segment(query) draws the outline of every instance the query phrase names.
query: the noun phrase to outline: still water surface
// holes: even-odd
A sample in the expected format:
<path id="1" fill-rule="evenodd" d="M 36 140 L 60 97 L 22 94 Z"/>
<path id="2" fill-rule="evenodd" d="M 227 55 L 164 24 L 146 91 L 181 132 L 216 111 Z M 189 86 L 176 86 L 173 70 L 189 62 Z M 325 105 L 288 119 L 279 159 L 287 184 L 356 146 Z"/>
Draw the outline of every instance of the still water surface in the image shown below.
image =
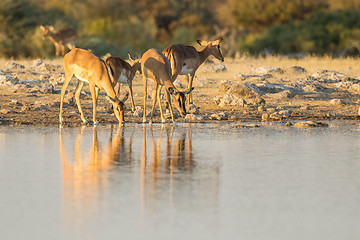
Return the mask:
<path id="1" fill-rule="evenodd" d="M 333 123 L 329 128 L 311 129 L 300 129 L 271 126 L 247 129 L 238 129 L 230 125 L 202 124 L 189 124 L 145 126 L 128 124 L 123 129 L 116 125 L 65 129 L 29 127 L 0 127 L 0 239 L 167 239 L 192 239 L 196 240 L 229 239 L 360 239 L 360 132 L 356 125 L 337 126 Z"/>

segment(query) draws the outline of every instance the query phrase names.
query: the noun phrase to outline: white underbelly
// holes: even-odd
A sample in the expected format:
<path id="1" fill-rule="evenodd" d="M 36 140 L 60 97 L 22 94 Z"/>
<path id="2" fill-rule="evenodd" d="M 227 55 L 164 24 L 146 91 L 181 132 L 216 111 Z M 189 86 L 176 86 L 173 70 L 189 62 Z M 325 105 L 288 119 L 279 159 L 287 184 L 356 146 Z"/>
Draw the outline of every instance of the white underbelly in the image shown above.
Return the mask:
<path id="1" fill-rule="evenodd" d="M 124 84 L 128 84 L 129 82 L 128 83 L 128 78 L 123 75 L 120 75 L 118 79 L 118 83 Z"/>
<path id="2" fill-rule="evenodd" d="M 182 68 L 181 72 L 178 74 L 182 75 L 186 75 L 192 73 L 194 69 L 190 69 L 186 67 L 188 66 L 184 65 Z"/>
<path id="3" fill-rule="evenodd" d="M 74 74 L 78 79 L 87 83 L 89 83 L 89 81 L 88 80 L 81 77 L 75 74 Z"/>

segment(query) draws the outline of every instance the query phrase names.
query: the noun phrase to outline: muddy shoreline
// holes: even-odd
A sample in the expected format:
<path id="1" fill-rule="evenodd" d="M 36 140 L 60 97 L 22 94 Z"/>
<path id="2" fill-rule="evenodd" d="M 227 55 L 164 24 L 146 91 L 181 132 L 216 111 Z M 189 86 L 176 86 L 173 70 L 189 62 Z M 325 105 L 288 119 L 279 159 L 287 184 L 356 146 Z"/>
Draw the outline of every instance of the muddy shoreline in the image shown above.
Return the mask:
<path id="1" fill-rule="evenodd" d="M 189 122 L 199 123 L 227 122 L 231 123 L 252 122 L 277 122 L 289 126 L 301 121 L 359 120 L 360 81 L 356 75 L 358 70 L 350 72 L 327 69 L 320 70 L 309 67 L 299 67 L 294 64 L 307 64 L 297 61 L 286 66 L 281 62 L 273 62 L 271 66 L 265 66 L 266 62 L 254 59 L 250 61 L 242 59 L 228 61 L 224 64 L 210 61 L 202 65 L 197 73 L 197 77 L 194 82 L 195 89 L 193 93 L 194 105 L 188 105 L 188 113 L 186 117 L 177 116 L 175 121 L 180 123 Z M 17 126 L 22 125 L 45 126 L 59 126 L 58 118 L 60 101 L 60 93 L 64 74 L 61 59 L 55 61 L 38 60 L 4 61 L 0 67 L 0 125 Z M 126 102 L 125 123 L 142 123 L 142 114 L 143 108 L 142 97 L 143 89 L 141 77 L 138 73 L 134 80 L 133 87 L 137 111 L 132 113 L 130 101 Z M 64 110 L 64 126 L 83 126 L 76 105 L 70 101 L 76 83 L 75 79 L 68 88 Z M 100 92 L 97 110 L 97 119 L 100 125 L 117 123 L 117 119 L 111 112 L 109 103 L 105 99 L 104 92 Z M 81 101 L 84 112 L 91 126 L 92 106 L 90 94 L 86 86 L 82 92 Z M 150 86 L 148 90 L 149 96 L 147 108 L 147 114 L 150 110 L 152 90 Z M 187 88 L 182 79 L 176 82 L 178 88 Z M 160 123 L 158 107 L 153 123 Z M 127 87 L 121 87 L 121 94 L 125 94 Z M 258 63 L 261 67 L 254 67 L 254 63 Z M 351 65 L 343 69 L 351 69 Z M 356 64 L 351 62 L 346 65 Z"/>

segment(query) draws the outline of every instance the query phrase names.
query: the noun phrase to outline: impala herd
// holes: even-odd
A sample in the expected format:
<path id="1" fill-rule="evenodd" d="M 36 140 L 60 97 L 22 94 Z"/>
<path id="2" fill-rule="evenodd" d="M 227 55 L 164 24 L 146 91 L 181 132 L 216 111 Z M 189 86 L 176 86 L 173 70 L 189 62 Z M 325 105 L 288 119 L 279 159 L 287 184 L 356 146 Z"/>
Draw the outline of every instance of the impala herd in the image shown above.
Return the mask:
<path id="1" fill-rule="evenodd" d="M 199 44 L 204 47 L 202 51 L 198 51 L 193 47 L 180 44 L 170 45 L 162 51 L 153 48 L 148 50 L 142 55 L 141 59 L 135 59 L 129 54 L 129 58 L 132 62 L 132 65 L 118 57 L 108 57 L 105 61 L 84 49 L 75 48 L 77 38 L 77 34 L 75 30 L 70 28 L 64 29 L 55 33 L 53 27 L 49 27 L 39 26 L 43 33 L 43 38 L 47 37 L 52 41 L 55 46 L 57 56 L 58 56 L 60 47 L 64 58 L 65 80 L 61 90 L 59 120 L 61 125 L 63 121 L 62 115 L 64 95 L 71 79 L 74 75 L 78 80 L 78 84 L 74 95 L 81 119 L 85 124 L 87 121 L 82 110 L 80 103 L 80 93 L 85 82 L 88 82 L 93 104 L 93 124 L 97 125 L 96 116 L 96 111 L 97 101 L 100 89 L 104 89 L 108 101 L 112 104 L 115 115 L 121 125 L 124 123 L 124 102 L 127 100 L 129 93 L 119 101 L 120 89 L 120 84 L 126 84 L 129 89 L 132 107 L 132 111 L 135 111 L 135 107 L 132 88 L 132 82 L 137 70 L 142 74 L 144 89 L 144 100 L 143 123 L 146 123 L 147 80 L 153 81 L 153 100 L 149 123 L 152 124 L 152 119 L 155 109 L 156 102 L 158 101 L 162 123 L 166 122 L 162 109 L 160 96 L 162 87 L 165 87 L 167 100 L 170 110 L 172 122 L 175 123 L 171 99 L 182 117 L 186 115 L 186 106 L 185 108 L 186 97 L 189 93 L 189 104 L 193 101 L 190 93 L 194 89 L 192 86 L 196 70 L 211 55 L 223 62 L 224 58 L 220 50 L 220 43 L 222 39 L 211 41 L 198 40 Z M 184 75 L 188 84 L 187 90 L 183 91 L 179 91 L 173 83 L 179 75 Z M 71 50 L 65 55 L 65 46 Z"/>

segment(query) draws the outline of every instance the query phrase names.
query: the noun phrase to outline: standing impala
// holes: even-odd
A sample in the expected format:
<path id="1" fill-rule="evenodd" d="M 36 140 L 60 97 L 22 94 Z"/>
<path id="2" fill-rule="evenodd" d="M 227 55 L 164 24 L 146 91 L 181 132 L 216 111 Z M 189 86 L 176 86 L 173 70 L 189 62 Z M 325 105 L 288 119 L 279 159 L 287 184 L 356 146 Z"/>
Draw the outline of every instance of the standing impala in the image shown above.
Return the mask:
<path id="1" fill-rule="evenodd" d="M 112 103 L 115 114 L 121 125 L 124 121 L 124 103 L 128 97 L 128 93 L 121 102 L 117 97 L 112 84 L 111 78 L 108 72 L 105 62 L 101 59 L 86 50 L 75 48 L 65 55 L 64 58 L 65 78 L 63 86 L 61 90 L 61 97 L 59 118 L 60 124 L 63 122 L 62 115 L 63 101 L 66 89 L 73 75 L 75 75 L 79 80 L 74 95 L 82 121 L 86 123 L 87 121 L 84 116 L 80 103 L 80 93 L 84 83 L 86 81 L 89 85 L 93 103 L 93 123 L 97 125 L 96 116 L 96 110 L 98 95 L 101 88 L 103 88 L 106 92 L 108 101 Z"/>
<path id="2" fill-rule="evenodd" d="M 129 59 L 132 60 L 132 65 L 120 58 L 115 56 L 108 57 L 105 61 L 110 70 L 110 74 L 111 74 L 114 80 L 113 85 L 115 89 L 117 96 L 120 94 L 120 84 L 126 84 L 128 87 L 130 92 L 130 96 L 132 105 L 132 111 L 135 111 L 135 106 L 133 97 L 132 82 L 137 70 L 141 73 L 140 68 L 141 68 L 140 59 L 135 59 L 130 55 L 132 54 L 128 53 Z M 117 86 L 116 88 L 115 86 L 116 84 Z"/>
<path id="3" fill-rule="evenodd" d="M 223 62 L 224 58 L 220 50 L 220 42 L 223 40 L 221 39 L 213 41 L 209 41 L 199 40 L 197 41 L 200 45 L 205 47 L 202 51 L 198 52 L 194 47 L 190 46 L 186 46 L 181 44 L 171 45 L 163 50 L 163 54 L 170 60 L 171 64 L 172 72 L 172 76 L 174 80 L 180 75 L 185 75 L 187 83 L 189 84 L 188 89 L 192 89 L 193 80 L 195 73 L 201 64 L 211 55 Z M 192 97 L 190 93 L 189 98 L 189 103 L 192 103 Z M 188 75 L 191 75 L 189 80 Z"/>
<path id="4" fill-rule="evenodd" d="M 59 56 L 59 50 L 61 47 L 62 55 L 63 57 L 65 53 L 65 46 L 66 46 L 71 50 L 74 48 L 77 40 L 77 33 L 74 29 L 70 28 L 63 29 L 55 33 L 53 32 L 54 28 L 53 26 L 48 27 L 48 28 L 41 25 L 40 28 L 43 32 L 43 40 L 47 37 L 52 41 L 55 46 L 56 54 L 56 56 Z"/>
<path id="5" fill-rule="evenodd" d="M 146 123 L 146 110 L 147 88 L 147 79 L 152 79 L 154 82 L 154 94 L 151 114 L 149 124 L 151 124 L 156 102 L 158 99 L 162 123 L 166 122 L 162 111 L 160 95 L 162 86 L 165 86 L 166 91 L 167 95 L 167 100 L 169 104 L 172 119 L 173 123 L 174 121 L 173 111 L 171 103 L 170 94 L 173 99 L 176 107 L 182 115 L 186 115 L 185 102 L 186 99 L 185 94 L 190 93 L 192 89 L 190 89 L 185 92 L 178 91 L 173 84 L 173 79 L 171 76 L 171 69 L 169 60 L 157 49 L 150 49 L 144 53 L 141 59 L 141 65 L 142 75 L 144 87 L 144 101 L 143 122 Z"/>

